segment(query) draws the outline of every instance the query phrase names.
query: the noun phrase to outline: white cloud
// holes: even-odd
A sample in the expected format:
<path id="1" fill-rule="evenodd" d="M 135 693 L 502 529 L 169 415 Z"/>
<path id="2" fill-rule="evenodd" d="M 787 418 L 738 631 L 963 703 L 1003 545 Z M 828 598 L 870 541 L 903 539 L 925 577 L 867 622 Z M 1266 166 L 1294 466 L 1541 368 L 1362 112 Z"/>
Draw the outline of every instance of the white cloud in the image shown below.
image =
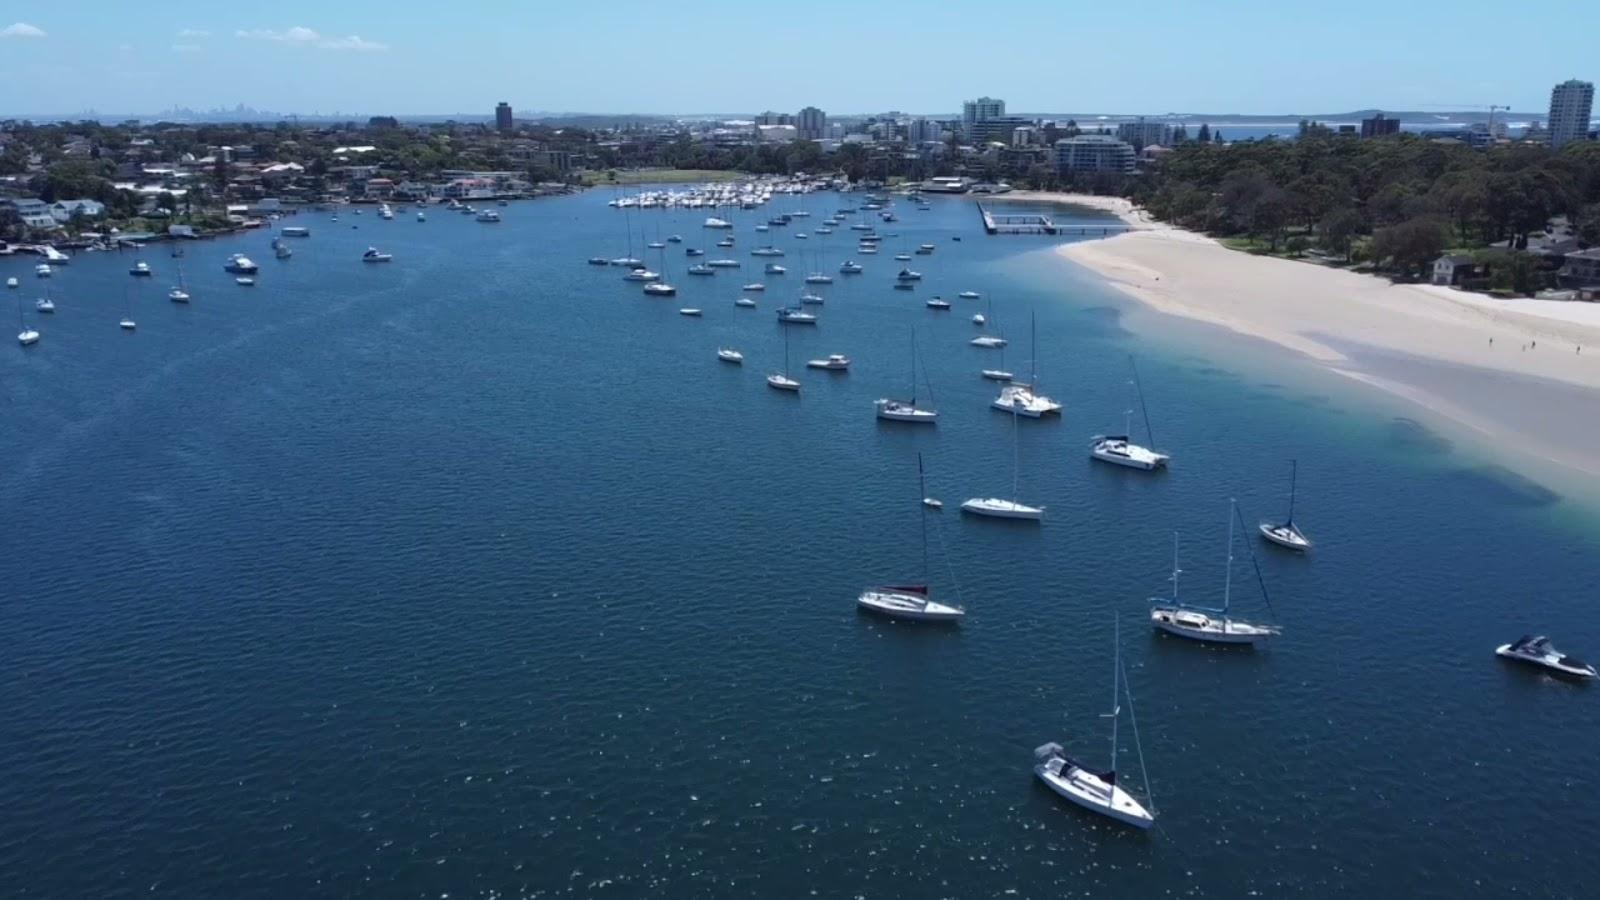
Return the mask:
<path id="1" fill-rule="evenodd" d="M 341 38 L 324 40 L 317 45 L 322 48 L 333 50 L 349 50 L 363 52 L 372 52 L 385 51 L 389 49 L 388 45 L 378 42 L 366 40 L 356 35 L 352 35 Z"/>
<path id="2" fill-rule="evenodd" d="M 197 39 L 209 37 L 210 32 L 202 29 L 184 28 L 178 31 L 176 36 L 180 39 Z"/>
<path id="3" fill-rule="evenodd" d="M 302 26 L 294 26 L 282 31 L 263 29 L 238 30 L 235 35 L 241 38 L 272 41 L 302 45 L 313 45 L 322 49 L 367 52 L 385 51 L 389 49 L 388 45 L 380 42 L 367 40 L 356 35 L 350 35 L 343 37 L 325 37 L 313 29 Z"/>
<path id="4" fill-rule="evenodd" d="M 21 22 L 17 22 L 0 30 L 0 38 L 42 38 L 46 36 L 45 31 L 33 25 Z"/>

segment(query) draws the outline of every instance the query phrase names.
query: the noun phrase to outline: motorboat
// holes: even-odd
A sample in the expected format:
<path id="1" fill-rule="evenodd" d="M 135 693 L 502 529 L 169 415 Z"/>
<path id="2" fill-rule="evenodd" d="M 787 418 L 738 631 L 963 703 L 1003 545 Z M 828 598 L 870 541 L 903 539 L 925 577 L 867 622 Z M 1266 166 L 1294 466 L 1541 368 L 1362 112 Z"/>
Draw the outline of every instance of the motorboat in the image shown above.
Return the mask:
<path id="1" fill-rule="evenodd" d="M 255 274 L 258 270 L 258 266 L 246 256 L 237 253 L 230 256 L 229 260 L 224 267 L 225 271 L 236 274 L 245 275 Z"/>
<path id="2" fill-rule="evenodd" d="M 1173 596 L 1169 598 L 1151 598 L 1149 615 L 1153 627 L 1166 633 L 1201 642 L 1232 645 L 1255 644 L 1281 633 L 1277 626 L 1251 623 L 1232 618 L 1229 614 L 1231 599 L 1231 576 L 1234 560 L 1232 548 L 1236 521 L 1239 517 L 1236 503 L 1230 503 L 1228 548 L 1226 554 L 1224 596 L 1220 608 L 1201 607 L 1178 600 L 1178 577 L 1181 571 L 1177 563 L 1177 538 L 1174 534 L 1174 553 L 1173 572 L 1169 579 L 1173 585 Z M 1265 586 L 1257 569 L 1257 577 L 1265 598 Z"/>
<path id="3" fill-rule="evenodd" d="M 858 597 L 858 607 L 863 610 L 898 619 L 928 622 L 960 622 L 964 617 L 964 608 L 938 602 L 931 599 L 927 585 L 899 585 L 874 588 L 863 591 Z"/>
<path id="4" fill-rule="evenodd" d="M 763 257 L 781 257 L 785 255 L 784 251 L 778 248 L 769 245 L 764 247 L 758 248 L 750 251 L 752 256 Z"/>
<path id="5" fill-rule="evenodd" d="M 1291 490 L 1288 516 L 1284 522 L 1263 522 L 1259 524 L 1258 529 L 1263 538 L 1276 545 L 1299 552 L 1305 552 L 1312 548 L 1312 543 L 1301 531 L 1293 519 L 1296 493 L 1297 475 L 1297 460 L 1291 460 Z"/>
<path id="6" fill-rule="evenodd" d="M 245 286 L 254 286 L 256 282 L 254 277 L 250 276 L 240 276 L 235 278 L 236 285 Z"/>
<path id="7" fill-rule="evenodd" d="M 705 255 L 705 251 L 697 248 L 686 248 L 685 253 L 686 257 L 701 257 Z"/>
<path id="8" fill-rule="evenodd" d="M 981 298 L 979 292 L 967 290 L 969 291 L 963 291 L 958 294 L 958 297 L 962 299 L 971 299 L 975 300 Z"/>
<path id="9" fill-rule="evenodd" d="M 1170 457 L 1133 443 L 1127 435 L 1094 436 L 1091 445 L 1091 454 L 1094 459 L 1113 464 L 1147 471 L 1165 467 Z"/>
<path id="10" fill-rule="evenodd" d="M 779 322 L 785 324 L 806 324 L 815 325 L 818 318 L 813 314 L 805 312 L 798 307 L 785 307 L 777 310 L 777 317 Z"/>
<path id="11" fill-rule="evenodd" d="M 806 367 L 834 371 L 843 371 L 848 369 L 850 365 L 849 357 L 839 354 L 831 354 L 823 359 L 812 359 L 807 361 Z"/>
<path id="12" fill-rule="evenodd" d="M 763 270 L 764 274 L 775 275 L 781 275 L 786 273 L 787 269 L 782 265 L 775 263 L 767 263 Z"/>
<path id="13" fill-rule="evenodd" d="M 1002 412 L 1012 413 L 1031 418 L 1039 418 L 1061 412 L 1062 404 L 1044 395 L 1035 393 L 1032 384 L 1010 384 L 1003 388 L 999 396 L 991 403 L 991 407 Z"/>
<path id="14" fill-rule="evenodd" d="M 864 271 L 864 267 L 853 261 L 847 261 L 841 265 L 839 271 L 843 274 L 860 274 Z"/>
<path id="15" fill-rule="evenodd" d="M 730 229 L 734 226 L 730 222 L 716 217 L 709 217 L 703 222 L 703 227 L 709 229 L 716 229 L 723 230 Z"/>
<path id="16" fill-rule="evenodd" d="M 896 254 L 893 258 L 897 261 L 906 262 L 911 260 L 912 258 L 910 254 L 900 253 L 902 254 Z"/>
<path id="17" fill-rule="evenodd" d="M 897 275 L 897 280 L 903 282 L 917 281 L 922 279 L 921 273 L 908 269 L 903 269 Z"/>
<path id="18" fill-rule="evenodd" d="M 864 255 L 875 255 L 879 252 L 877 246 L 873 244 L 863 244 L 858 245 L 857 252 Z"/>
<path id="19" fill-rule="evenodd" d="M 653 281 L 645 284 L 643 288 L 643 293 L 648 296 L 675 296 L 676 290 L 674 286 L 658 281 Z"/>
<path id="20" fill-rule="evenodd" d="M 310 231 L 308 227 L 302 226 L 285 226 L 280 229 L 280 234 L 285 237 L 310 237 Z"/>
<path id="21" fill-rule="evenodd" d="M 55 310 L 55 306 L 52 300 L 47 296 L 36 300 L 35 307 L 38 312 L 43 313 L 53 313 Z"/>
<path id="22" fill-rule="evenodd" d="M 275 258 L 281 260 L 290 258 L 292 254 L 291 248 L 280 240 L 275 239 L 271 246 L 275 254 Z"/>
<path id="23" fill-rule="evenodd" d="M 741 261 L 734 259 L 716 259 L 708 262 L 707 265 L 713 268 L 741 268 Z"/>
<path id="24" fill-rule="evenodd" d="M 823 305 L 825 301 L 823 297 L 816 294 L 806 293 L 802 293 L 799 298 L 799 302 L 803 305 Z"/>
<path id="25" fill-rule="evenodd" d="M 682 236 L 676 234 L 668 235 L 667 242 L 676 244 L 684 242 Z"/>
<path id="26" fill-rule="evenodd" d="M 769 226 L 764 224 L 757 224 L 754 230 L 759 233 L 766 233 L 770 231 Z"/>
<path id="27" fill-rule="evenodd" d="M 382 203 L 379 208 L 379 216 L 384 220 L 392 220 L 394 216 L 392 208 L 386 203 Z"/>
<path id="28" fill-rule="evenodd" d="M 1552 645 L 1549 638 L 1544 636 L 1525 635 L 1514 642 L 1497 647 L 1495 653 L 1501 657 L 1541 667 L 1565 676 L 1583 679 L 1597 678 L 1596 667 L 1573 657 L 1563 654 Z"/>
<path id="29" fill-rule="evenodd" d="M 716 246 L 720 248 L 729 248 L 735 246 L 735 242 L 734 238 L 730 236 L 717 241 Z"/>
<path id="30" fill-rule="evenodd" d="M 805 232 L 797 232 L 792 236 L 796 239 L 802 239 L 800 240 L 808 239 L 809 235 Z"/>
<path id="31" fill-rule="evenodd" d="M 483 223 L 498 223 L 502 221 L 500 214 L 496 210 L 490 209 L 486 209 L 477 213 L 475 217 L 476 221 Z"/>
<path id="32" fill-rule="evenodd" d="M 753 308 L 757 305 L 755 300 L 745 297 L 741 297 L 735 300 L 735 306 L 746 308 Z"/>
<path id="33" fill-rule="evenodd" d="M 418 211 L 416 214 L 416 222 L 426 222 L 426 214 L 422 211 Z"/>
<path id="34" fill-rule="evenodd" d="M 21 346 L 30 346 L 37 343 L 40 339 L 40 332 L 24 325 L 22 329 L 18 334 L 18 341 Z"/>
<path id="35" fill-rule="evenodd" d="M 740 351 L 730 348 L 719 348 L 717 351 L 717 358 L 724 362 L 735 364 L 742 364 L 744 357 Z"/>
<path id="36" fill-rule="evenodd" d="M 1003 518 L 1037 521 L 1043 519 L 1044 507 L 1032 507 L 1014 500 L 998 498 L 972 498 L 962 503 L 961 510 L 966 513 L 994 518 Z"/>
<path id="37" fill-rule="evenodd" d="M 119 327 L 123 330 L 131 331 L 136 329 L 137 326 L 135 321 L 129 317 L 124 317 L 119 323 Z"/>
<path id="38" fill-rule="evenodd" d="M 935 245 L 930 243 L 924 243 L 919 245 L 916 251 L 918 254 L 925 255 L 931 254 L 935 250 Z"/>
<path id="39" fill-rule="evenodd" d="M 980 374 L 984 379 L 1001 382 L 1008 382 L 1012 381 L 1014 377 L 1014 373 L 1001 369 L 983 369 Z"/>
<path id="40" fill-rule="evenodd" d="M 973 316 L 971 320 L 975 326 L 982 326 L 986 324 L 986 318 L 981 312 Z"/>
<path id="41" fill-rule="evenodd" d="M 716 270 L 710 266 L 702 263 L 688 267 L 687 273 L 691 275 L 702 276 L 710 276 L 714 275 Z"/>
<path id="42" fill-rule="evenodd" d="M 588 259 L 588 264 L 595 266 L 606 266 L 611 265 L 609 261 L 603 257 L 592 257 Z"/>
<path id="43" fill-rule="evenodd" d="M 169 292 L 168 297 L 171 302 L 180 303 L 186 303 L 190 302 L 190 295 L 180 287 L 174 287 Z"/>
<path id="44" fill-rule="evenodd" d="M 988 335 L 981 335 L 970 339 L 969 345 L 982 348 L 990 349 L 1003 348 L 1008 345 L 1008 340 L 1000 336 Z"/>
<path id="45" fill-rule="evenodd" d="M 658 280 L 660 276 L 659 274 L 644 268 L 634 268 L 623 276 L 624 281 L 639 282 L 650 282 Z"/>
<path id="46" fill-rule="evenodd" d="M 632 268 L 633 269 L 641 268 L 645 265 L 642 260 L 631 257 L 621 257 L 610 260 L 610 265 L 620 267 Z"/>
<path id="47" fill-rule="evenodd" d="M 153 273 L 150 267 L 146 262 L 138 261 L 129 270 L 130 275 L 137 277 L 150 277 Z"/>
<path id="48" fill-rule="evenodd" d="M 687 308 L 680 308 L 678 311 L 680 315 L 688 317 L 700 317 L 703 315 L 703 311 L 699 308 L 685 307 Z"/>
<path id="49" fill-rule="evenodd" d="M 388 253 L 379 251 L 374 247 L 370 247 L 363 253 L 361 258 L 364 263 L 385 263 L 392 261 L 392 255 Z"/>
<path id="50" fill-rule="evenodd" d="M 742 289 L 747 292 L 761 292 L 765 290 L 765 285 L 761 283 L 752 283 L 744 285 Z"/>
<path id="51" fill-rule="evenodd" d="M 937 296 L 936 296 L 925 301 L 925 304 L 928 308 L 938 310 L 948 310 L 952 307 L 950 303 Z"/>

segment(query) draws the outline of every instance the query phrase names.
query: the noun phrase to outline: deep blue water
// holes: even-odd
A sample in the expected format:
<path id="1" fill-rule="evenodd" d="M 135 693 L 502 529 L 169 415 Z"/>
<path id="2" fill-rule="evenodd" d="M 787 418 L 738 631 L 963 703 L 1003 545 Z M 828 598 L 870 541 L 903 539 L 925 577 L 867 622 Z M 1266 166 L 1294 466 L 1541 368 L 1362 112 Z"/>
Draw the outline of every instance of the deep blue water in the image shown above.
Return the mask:
<path id="1" fill-rule="evenodd" d="M 900 240 L 830 289 L 818 328 L 792 330 L 791 365 L 834 351 L 854 357 L 848 375 L 804 372 L 798 398 L 765 387 L 784 350 L 772 309 L 798 294 L 802 242 L 774 229 L 790 268 L 749 311 L 732 307 L 738 285 L 757 279 L 752 224 L 796 203 L 736 215 L 743 271 L 693 279 L 677 246 L 666 257 L 679 298 L 654 301 L 585 258 L 623 254 L 623 216 L 598 192 L 512 205 L 498 227 L 437 211 L 428 222 L 311 215 L 292 261 L 272 261 L 265 232 L 187 246 L 192 306 L 165 301 L 174 263 L 160 247 L 143 254 L 159 272 L 135 300 L 136 334 L 117 330 L 132 253 L 79 255 L 52 283 L 59 308 L 36 348 L 0 347 L 0 555 L 7 569 L 0 633 L 0 892 L 7 896 L 1065 896 L 1586 896 L 1595 880 L 1597 694 L 1500 664 L 1491 648 L 1528 630 L 1548 631 L 1574 655 L 1600 651 L 1593 590 L 1599 541 L 1564 512 L 1571 503 L 1467 458 L 1421 424 L 1374 411 L 1306 380 L 1263 378 L 1253 343 L 1125 331 L 1121 299 L 1049 255 L 1045 238 L 983 238 L 969 200 L 901 212 Z M 1172 531 L 1183 535 L 1185 596 L 1216 599 L 1221 588 L 1228 497 L 1253 521 L 1282 509 L 1289 458 L 1300 459 L 1299 520 L 1319 545 L 1303 560 L 1251 542 L 1284 635 L 1258 652 L 1221 652 L 1149 634 L 1141 619 L 1146 597 L 1165 590 Z M 1031 748 L 1050 739 L 1104 762 L 1113 611 L 1117 611 L 1160 828 L 1143 836 L 1080 813 L 1033 781 Z M 1062 421 L 1020 423 L 1021 499 L 1049 507 L 1042 527 L 961 519 L 961 499 L 1011 490 L 1012 426 L 976 372 L 996 355 L 968 347 L 976 302 L 933 314 L 921 300 L 970 288 L 992 296 L 1014 370 L 1028 367 L 1027 316 L 1037 313 L 1041 380 L 1068 408 Z M 919 577 L 916 453 L 947 510 L 931 517 L 935 589 L 970 609 L 961 629 L 928 630 L 858 616 L 861 587 Z M 1157 437 L 1176 462 L 1155 477 L 1091 464 L 1086 439 L 1121 426 L 1135 352 Z M 912 326 L 942 415 L 936 430 L 878 425 L 870 401 L 907 387 Z M 891 292 L 892 252 L 925 240 L 938 244 L 916 293 Z M 634 226 L 710 248 L 697 215 L 631 214 Z M 1234 582 L 1240 612 L 1267 615 L 1241 542 Z M 256 288 L 235 287 L 221 262 L 244 249 L 264 267 Z M 32 259 L 0 260 L 30 302 Z M 1122 777 L 1144 793 L 1125 720 Z M 833 270 L 855 235 L 839 231 L 823 257 Z M 368 243 L 396 254 L 386 267 L 356 261 Z M 840 202 L 812 196 L 806 231 Z M 724 343 L 747 353 L 742 370 L 715 361 Z"/>

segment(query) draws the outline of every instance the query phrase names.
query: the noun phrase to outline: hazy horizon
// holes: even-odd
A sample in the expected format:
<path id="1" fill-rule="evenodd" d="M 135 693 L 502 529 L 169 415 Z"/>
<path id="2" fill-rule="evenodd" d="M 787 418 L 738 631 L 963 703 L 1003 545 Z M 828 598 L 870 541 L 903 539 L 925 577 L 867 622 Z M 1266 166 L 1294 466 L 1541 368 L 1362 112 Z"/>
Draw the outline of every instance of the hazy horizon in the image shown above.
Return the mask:
<path id="1" fill-rule="evenodd" d="M 605 16 L 551 18 L 502 0 L 487 0 L 467 16 L 448 18 L 364 0 L 332 5 L 286 0 L 267 8 L 239 8 L 182 0 L 151 8 L 98 1 L 0 13 L 0 58 L 18 86 L 0 114 L 18 117 L 68 117 L 85 113 L 150 115 L 178 107 L 202 111 L 239 104 L 284 115 L 488 115 L 501 99 L 520 111 L 552 114 L 713 116 L 817 106 L 836 116 L 896 110 L 937 116 L 955 114 L 962 100 L 984 95 L 1002 98 L 1016 112 L 1087 109 L 1106 115 L 1319 115 L 1367 109 L 1474 111 L 1495 103 L 1531 116 L 1547 108 L 1550 86 L 1567 78 L 1596 79 L 1589 43 L 1600 9 L 1562 0 L 1520 17 L 1429 0 L 1403 7 L 1357 0 L 1316 21 L 1312 39 L 1304 16 L 1255 0 L 1222 9 L 1151 0 L 1067 10 L 1044 0 L 1016 0 L 999 16 L 974 3 L 931 8 L 895 0 L 869 6 L 820 0 L 771 24 L 744 3 L 710 0 L 685 10 L 631 0 L 609 4 Z M 1541 53 L 1517 55 L 1515 68 L 1449 65 L 1464 47 L 1481 46 L 1489 34 L 1504 48 L 1538 46 Z"/>

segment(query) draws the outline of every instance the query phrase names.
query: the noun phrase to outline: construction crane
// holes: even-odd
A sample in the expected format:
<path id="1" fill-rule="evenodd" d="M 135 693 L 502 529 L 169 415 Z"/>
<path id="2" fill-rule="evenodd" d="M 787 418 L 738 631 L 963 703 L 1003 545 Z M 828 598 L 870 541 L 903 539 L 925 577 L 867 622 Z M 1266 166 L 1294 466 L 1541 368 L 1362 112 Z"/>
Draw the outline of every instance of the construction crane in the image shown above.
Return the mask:
<path id="1" fill-rule="evenodd" d="M 1445 104 L 1433 103 L 1435 104 L 1420 104 L 1419 108 L 1427 108 L 1457 110 L 1488 110 L 1488 129 L 1490 134 L 1494 134 L 1494 127 L 1495 115 L 1497 111 L 1509 111 L 1513 108 L 1509 105 L 1491 104 L 1479 104 L 1467 103 Z"/>

